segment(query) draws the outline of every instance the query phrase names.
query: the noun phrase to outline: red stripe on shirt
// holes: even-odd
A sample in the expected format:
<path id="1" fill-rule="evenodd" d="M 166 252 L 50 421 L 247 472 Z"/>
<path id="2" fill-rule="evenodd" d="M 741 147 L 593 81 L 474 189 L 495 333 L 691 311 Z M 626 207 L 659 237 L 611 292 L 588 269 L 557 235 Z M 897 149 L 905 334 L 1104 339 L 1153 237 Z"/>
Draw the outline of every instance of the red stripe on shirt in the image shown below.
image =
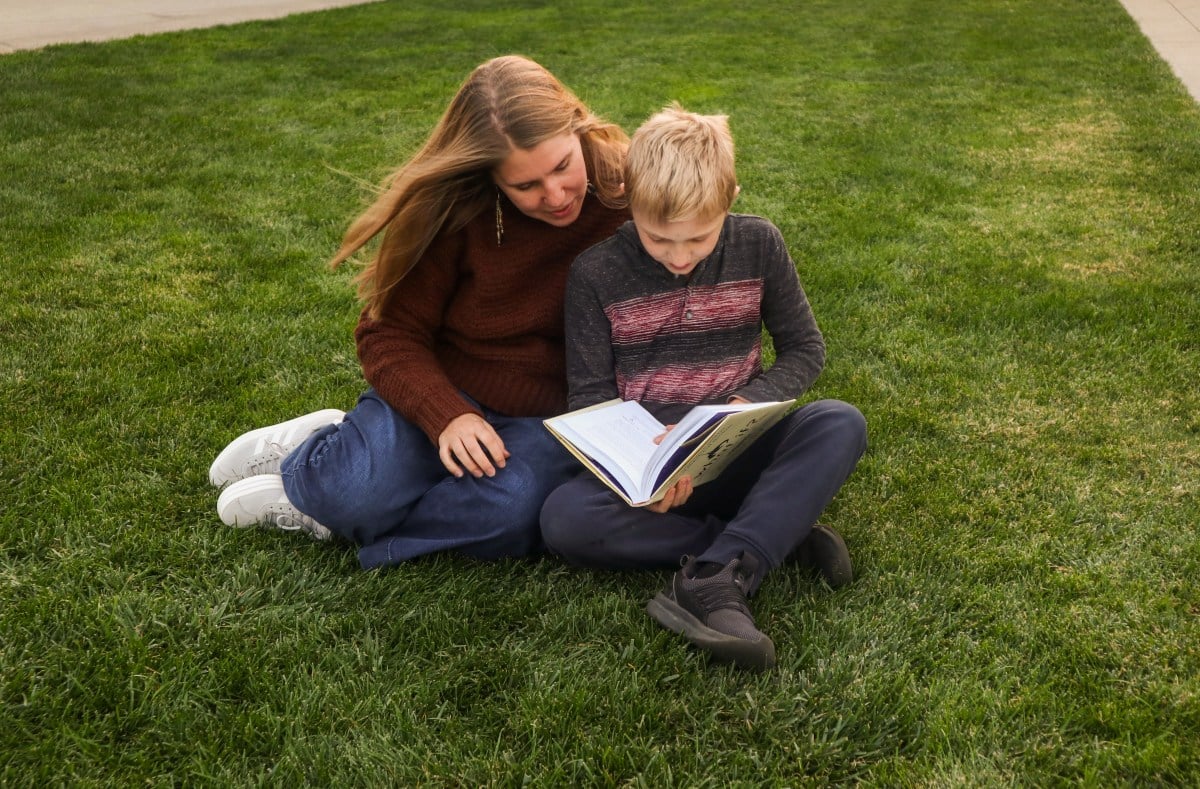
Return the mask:
<path id="1" fill-rule="evenodd" d="M 637 298 L 611 304 L 605 310 L 611 326 L 612 343 L 618 345 L 646 342 L 664 334 L 698 331 L 709 331 L 738 326 L 759 321 L 762 283 L 758 280 L 743 280 L 710 286 L 683 289 L 649 297 Z"/>

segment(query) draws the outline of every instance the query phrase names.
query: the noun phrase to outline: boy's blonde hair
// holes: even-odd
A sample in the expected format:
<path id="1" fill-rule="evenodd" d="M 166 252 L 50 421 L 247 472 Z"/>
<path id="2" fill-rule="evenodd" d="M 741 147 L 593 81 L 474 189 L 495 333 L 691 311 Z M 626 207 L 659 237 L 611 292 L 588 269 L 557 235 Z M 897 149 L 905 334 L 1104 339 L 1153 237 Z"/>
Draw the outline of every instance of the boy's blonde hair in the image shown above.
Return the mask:
<path id="1" fill-rule="evenodd" d="M 540 64 L 521 56 L 507 55 L 482 63 L 465 79 L 424 146 L 393 174 L 373 204 L 350 225 L 330 265 L 337 267 L 382 231 L 383 238 L 377 253 L 357 277 L 359 294 L 372 317 L 378 318 L 387 297 L 422 256 L 440 229 L 457 230 L 496 201 L 497 189 L 490 174 L 516 149 L 529 150 L 557 135 L 572 133 L 579 137 L 587 172 L 599 202 L 613 208 L 626 205 L 621 189 L 622 166 L 628 140 L 621 128 L 594 115 L 581 100 Z"/>
<path id="2" fill-rule="evenodd" d="M 625 166 L 625 189 L 631 210 L 655 222 L 669 222 L 711 218 L 730 210 L 737 193 L 733 140 L 726 115 L 701 115 L 684 110 L 678 103 L 673 103 L 644 122 L 632 136 Z"/>

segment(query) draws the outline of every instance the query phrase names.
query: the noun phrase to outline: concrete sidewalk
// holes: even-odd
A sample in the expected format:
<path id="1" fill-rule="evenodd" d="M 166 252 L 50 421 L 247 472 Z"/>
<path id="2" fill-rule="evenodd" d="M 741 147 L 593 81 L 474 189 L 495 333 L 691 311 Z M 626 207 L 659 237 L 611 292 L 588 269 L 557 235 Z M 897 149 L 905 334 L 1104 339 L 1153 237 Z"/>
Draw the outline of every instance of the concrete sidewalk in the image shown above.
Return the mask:
<path id="1" fill-rule="evenodd" d="M 282 17 L 290 14 L 363 4 L 376 0 L 102 0 L 0 0 L 0 53 L 39 48 L 49 44 L 107 40 L 147 34 Z"/>
<path id="2" fill-rule="evenodd" d="M 1121 0 L 1127 11 L 1137 23 L 1144 34 L 1182 82 L 1194 99 L 1200 102 L 1200 0 Z"/>
<path id="3" fill-rule="evenodd" d="M 37 48 L 53 43 L 99 41 L 136 35 L 279 17 L 295 13 L 362 4 L 376 0 L 103 0 L 0 0 L 0 53 Z M 1194 98 L 1200 102 L 1200 0 L 1121 0 L 1127 11 Z"/>

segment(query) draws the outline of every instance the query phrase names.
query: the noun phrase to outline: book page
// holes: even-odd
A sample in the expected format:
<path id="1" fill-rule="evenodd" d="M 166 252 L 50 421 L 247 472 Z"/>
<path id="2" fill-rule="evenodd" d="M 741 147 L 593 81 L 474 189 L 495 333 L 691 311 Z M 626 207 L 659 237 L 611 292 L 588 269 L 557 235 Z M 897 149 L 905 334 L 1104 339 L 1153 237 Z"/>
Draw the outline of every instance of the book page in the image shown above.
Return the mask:
<path id="1" fill-rule="evenodd" d="M 569 437 L 575 445 L 593 457 L 600 456 L 621 468 L 632 481 L 640 479 L 646 463 L 658 448 L 654 441 L 666 428 L 636 402 L 628 401 L 611 407 L 570 414 L 553 420 L 559 430 Z"/>
<path id="2" fill-rule="evenodd" d="M 653 472 L 643 483 L 648 495 L 657 495 L 669 484 L 673 484 L 683 472 L 692 477 L 693 486 L 702 484 L 717 475 L 752 441 L 781 418 L 795 401 L 789 401 L 697 406 L 684 417 L 662 445 L 670 444 L 669 453 L 658 456 L 649 472 Z"/>
<path id="3" fill-rule="evenodd" d="M 691 444 L 703 438 L 712 427 L 727 415 L 750 410 L 759 410 L 766 407 L 773 407 L 772 403 L 741 403 L 737 404 L 713 404 L 696 406 L 683 416 L 657 449 L 646 469 L 646 477 L 645 483 L 648 487 L 652 482 L 677 454 L 677 450 L 684 444 Z"/>

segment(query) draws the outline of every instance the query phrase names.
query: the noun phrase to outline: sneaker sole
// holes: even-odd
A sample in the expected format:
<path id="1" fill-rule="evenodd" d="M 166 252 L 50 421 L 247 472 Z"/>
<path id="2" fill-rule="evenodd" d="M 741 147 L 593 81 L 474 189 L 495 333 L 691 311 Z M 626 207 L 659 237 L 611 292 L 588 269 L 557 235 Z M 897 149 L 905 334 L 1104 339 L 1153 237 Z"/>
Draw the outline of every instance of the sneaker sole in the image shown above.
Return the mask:
<path id="1" fill-rule="evenodd" d="M 237 481 L 225 489 L 218 498 L 217 507 L 218 514 L 222 522 L 229 526 L 244 528 L 261 524 L 258 513 L 250 513 L 235 504 L 242 496 L 253 494 L 266 490 L 281 490 L 279 475 L 262 475 Z"/>
<path id="2" fill-rule="evenodd" d="M 853 569 L 846 544 L 841 536 L 834 530 L 822 524 L 815 525 L 807 542 L 811 543 L 810 554 L 821 576 L 832 589 L 844 587 L 853 581 Z"/>
<path id="3" fill-rule="evenodd" d="M 750 641 L 727 635 L 708 627 L 664 594 L 660 593 L 647 604 L 647 613 L 663 627 L 681 635 L 691 643 L 707 651 L 717 660 L 732 663 L 742 668 L 761 671 L 773 667 L 776 661 L 773 642 L 765 636 L 761 641 Z"/>
<path id="4" fill-rule="evenodd" d="M 311 427 L 305 435 L 306 436 L 326 425 L 341 423 L 346 413 L 338 409 L 325 409 L 286 422 L 249 431 L 239 436 L 228 444 L 211 464 L 209 471 L 209 481 L 214 487 L 221 488 L 242 478 L 235 469 L 225 468 L 230 457 L 241 453 L 241 449 L 246 443 L 255 442 L 260 438 L 280 430 L 282 424 L 296 423 L 288 430 L 288 435 L 302 428 Z"/>

